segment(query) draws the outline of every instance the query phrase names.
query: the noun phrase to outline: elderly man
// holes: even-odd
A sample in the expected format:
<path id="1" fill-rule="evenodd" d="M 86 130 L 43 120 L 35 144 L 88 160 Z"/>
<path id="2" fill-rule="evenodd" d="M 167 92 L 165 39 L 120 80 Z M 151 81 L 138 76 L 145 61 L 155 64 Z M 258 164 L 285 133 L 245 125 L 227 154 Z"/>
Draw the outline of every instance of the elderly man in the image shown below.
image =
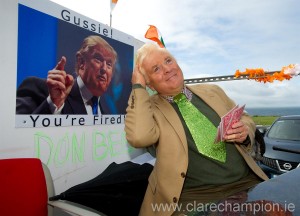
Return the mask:
<path id="1" fill-rule="evenodd" d="M 222 89 L 215 85 L 204 84 L 185 86 L 183 74 L 174 57 L 165 48 L 161 48 L 154 44 L 145 44 L 138 51 L 132 78 L 133 87 L 126 110 L 125 129 L 127 141 L 133 146 L 140 148 L 154 147 L 156 155 L 156 162 L 149 178 L 149 182 L 140 211 L 140 216 L 163 215 L 174 215 L 180 212 L 189 212 L 195 204 L 203 204 L 217 201 L 247 190 L 262 181 L 268 179 L 262 170 L 258 167 L 253 159 L 248 154 L 254 141 L 255 124 L 249 116 L 244 113 L 239 121 L 233 124 L 224 136 L 225 142 L 214 143 L 220 118 L 233 108 L 235 104 L 225 93 Z M 158 93 L 150 96 L 146 90 L 147 86 Z"/>

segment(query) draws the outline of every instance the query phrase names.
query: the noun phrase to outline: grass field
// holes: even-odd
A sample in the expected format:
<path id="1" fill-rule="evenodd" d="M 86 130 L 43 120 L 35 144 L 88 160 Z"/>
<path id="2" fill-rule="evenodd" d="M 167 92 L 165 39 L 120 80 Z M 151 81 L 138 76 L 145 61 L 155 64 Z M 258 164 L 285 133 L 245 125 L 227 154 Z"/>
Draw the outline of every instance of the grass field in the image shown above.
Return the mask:
<path id="1" fill-rule="evenodd" d="M 254 121 L 256 125 L 270 125 L 280 116 L 252 116 L 252 118 Z"/>

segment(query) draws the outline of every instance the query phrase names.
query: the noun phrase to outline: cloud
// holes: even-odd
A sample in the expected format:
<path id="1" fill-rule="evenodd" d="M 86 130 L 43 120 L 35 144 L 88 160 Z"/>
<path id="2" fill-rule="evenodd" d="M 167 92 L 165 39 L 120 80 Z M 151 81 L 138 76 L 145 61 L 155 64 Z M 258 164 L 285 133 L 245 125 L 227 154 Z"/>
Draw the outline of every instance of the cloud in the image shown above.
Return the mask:
<path id="1" fill-rule="evenodd" d="M 254 81 L 255 80 L 246 80 L 230 81 L 222 82 L 218 83 L 234 101 L 238 104 L 245 104 L 249 107 L 299 107 L 299 95 L 298 91 L 299 87 L 299 80 L 295 79 L 292 79 L 288 81 L 286 80 L 281 82 L 276 80 L 274 83 L 266 83 L 266 84 Z"/>

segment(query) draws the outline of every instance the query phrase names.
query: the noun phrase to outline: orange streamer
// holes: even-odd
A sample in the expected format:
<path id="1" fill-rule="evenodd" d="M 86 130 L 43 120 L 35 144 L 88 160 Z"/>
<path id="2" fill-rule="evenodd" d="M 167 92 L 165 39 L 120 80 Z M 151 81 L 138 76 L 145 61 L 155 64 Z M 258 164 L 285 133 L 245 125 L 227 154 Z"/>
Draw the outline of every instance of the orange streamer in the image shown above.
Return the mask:
<path id="1" fill-rule="evenodd" d="M 294 68 L 294 64 L 290 64 L 290 65 L 283 67 L 281 71 L 280 72 L 276 72 L 271 75 L 272 74 L 266 74 L 264 70 L 265 69 L 260 68 L 254 69 L 248 69 L 248 68 L 243 72 L 236 70 L 235 75 L 233 75 L 237 78 L 241 76 L 246 75 L 248 76 L 248 79 L 253 79 L 258 82 L 264 82 L 264 83 L 268 82 L 272 83 L 275 80 L 281 81 L 285 80 L 289 80 L 293 77 L 290 75 L 285 73 L 285 71 L 289 68 Z"/>

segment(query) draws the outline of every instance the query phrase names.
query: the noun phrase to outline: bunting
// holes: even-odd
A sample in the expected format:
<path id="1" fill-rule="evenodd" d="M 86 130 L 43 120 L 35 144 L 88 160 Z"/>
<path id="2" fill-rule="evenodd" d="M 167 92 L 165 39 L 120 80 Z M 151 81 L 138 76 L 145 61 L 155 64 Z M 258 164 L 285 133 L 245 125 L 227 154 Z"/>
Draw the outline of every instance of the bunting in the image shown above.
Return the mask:
<path id="1" fill-rule="evenodd" d="M 150 26 L 146 33 L 145 34 L 145 38 L 155 41 L 159 46 L 163 48 L 164 46 L 165 48 L 165 45 L 162 37 L 160 32 L 159 31 L 155 26 L 151 25 L 148 25 Z"/>
<path id="2" fill-rule="evenodd" d="M 112 12 L 113 11 L 118 1 L 119 0 L 111 0 L 111 5 L 110 3 L 111 11 Z"/>

